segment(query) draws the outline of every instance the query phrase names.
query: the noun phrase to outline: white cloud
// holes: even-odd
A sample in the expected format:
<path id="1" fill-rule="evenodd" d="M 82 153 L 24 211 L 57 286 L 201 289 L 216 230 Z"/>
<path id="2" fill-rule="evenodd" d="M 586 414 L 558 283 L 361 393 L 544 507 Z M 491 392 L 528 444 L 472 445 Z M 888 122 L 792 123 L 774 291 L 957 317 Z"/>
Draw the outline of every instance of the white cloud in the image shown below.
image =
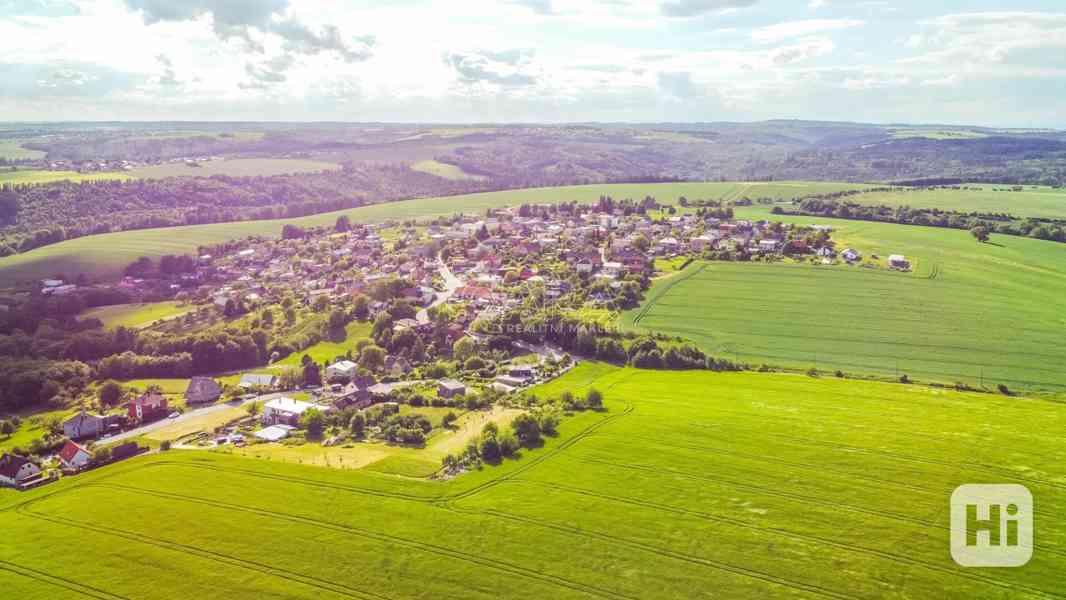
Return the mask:
<path id="1" fill-rule="evenodd" d="M 784 22 L 755 29 L 751 35 L 753 40 L 760 42 L 776 42 L 795 37 L 800 37 L 823 32 L 859 27 L 865 25 L 865 21 L 853 19 L 812 19 L 798 21 Z"/>

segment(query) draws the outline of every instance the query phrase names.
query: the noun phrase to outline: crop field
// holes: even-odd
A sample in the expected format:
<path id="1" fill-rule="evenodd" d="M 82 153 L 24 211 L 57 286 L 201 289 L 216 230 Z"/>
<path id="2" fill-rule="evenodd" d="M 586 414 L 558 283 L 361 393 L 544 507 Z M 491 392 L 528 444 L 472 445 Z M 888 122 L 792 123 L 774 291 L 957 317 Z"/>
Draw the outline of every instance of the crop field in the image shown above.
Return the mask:
<path id="1" fill-rule="evenodd" d="M 994 244 L 979 244 L 965 231 L 876 223 L 795 217 L 793 222 L 833 224 L 838 248 L 855 247 L 868 256 L 898 253 L 909 257 L 915 269 L 909 273 L 842 265 L 723 263 L 695 263 L 675 277 L 655 283 L 641 307 L 623 314 L 623 326 L 687 337 L 709 351 L 748 363 L 899 376 L 950 383 L 961 382 L 1060 391 L 1066 387 L 1066 373 L 1059 367 L 1066 363 L 1066 322 L 1061 309 L 1066 287 L 1066 245 L 1020 237 L 994 236 Z M 759 218 L 756 210 L 744 216 Z"/>
<path id="2" fill-rule="evenodd" d="M 116 327 L 143 328 L 151 325 L 159 320 L 173 318 L 187 313 L 196 309 L 195 305 L 183 304 L 172 301 L 154 303 L 113 305 L 89 309 L 78 315 L 82 318 L 99 318 L 105 327 Z"/>
<path id="3" fill-rule="evenodd" d="M 0 492 L 0 585 L 26 599 L 80 598 L 123 599 L 169 597 L 216 599 L 587 598 L 1063 598 L 1061 574 L 1066 567 L 1066 523 L 1053 517 L 1066 509 L 1066 414 L 1054 403 L 891 384 L 818 379 L 792 375 L 687 373 L 622 370 L 586 364 L 551 385 L 558 389 L 592 383 L 606 392 L 606 410 L 565 419 L 559 436 L 513 460 L 447 481 L 416 480 L 363 470 L 328 469 L 195 451 L 175 451 L 139 458 L 26 493 Z M 949 556 L 948 501 L 957 484 L 992 480 L 1025 484 L 1035 497 L 1037 540 L 1030 564 L 1016 569 L 963 569 Z"/>
<path id="4" fill-rule="evenodd" d="M 81 273 L 100 279 L 118 278 L 127 265 L 141 256 L 157 258 L 166 254 L 183 254 L 196 252 L 197 247 L 255 235 L 280 235 L 282 226 L 287 223 L 308 227 L 334 224 L 339 215 L 346 214 L 355 222 L 378 222 L 389 219 L 421 219 L 457 213 L 483 213 L 485 209 L 527 203 L 558 203 L 566 201 L 595 202 L 603 193 L 619 198 L 640 198 L 650 194 L 667 203 L 675 202 L 681 194 L 691 199 L 751 196 L 790 199 L 810 193 L 868 187 L 858 184 L 811 182 L 773 182 L 769 183 L 690 183 L 594 185 L 527 189 L 392 202 L 294 219 L 238 222 L 120 232 L 73 239 L 9 257 L 0 258 L 0 287 L 50 277 L 60 273 L 74 275 Z"/>
<path id="5" fill-rule="evenodd" d="M 1043 186 L 1024 186 L 1021 191 L 1008 191 L 1010 187 L 981 184 L 968 187 L 981 189 L 957 190 L 943 189 L 906 192 L 874 192 L 851 197 L 847 200 L 869 205 L 909 206 L 917 208 L 938 208 L 944 210 L 963 212 L 1008 213 L 1017 217 L 1036 217 L 1066 219 L 1066 189 L 1059 189 Z"/>
<path id="6" fill-rule="evenodd" d="M 74 171 L 28 170 L 18 170 L 14 171 L 0 170 L 0 184 L 39 184 L 60 181 L 68 181 L 75 182 L 122 179 L 130 179 L 130 175 L 126 173 L 111 172 L 89 173 L 81 173 Z"/>
<path id="7" fill-rule="evenodd" d="M 132 177 L 139 178 L 156 179 L 160 178 L 186 176 L 191 177 L 206 177 L 214 175 L 243 176 L 265 176 L 339 169 L 340 165 L 327 162 L 298 159 L 274 159 L 257 158 L 253 159 L 232 159 L 208 161 L 192 166 L 182 162 L 140 167 L 128 172 Z"/>

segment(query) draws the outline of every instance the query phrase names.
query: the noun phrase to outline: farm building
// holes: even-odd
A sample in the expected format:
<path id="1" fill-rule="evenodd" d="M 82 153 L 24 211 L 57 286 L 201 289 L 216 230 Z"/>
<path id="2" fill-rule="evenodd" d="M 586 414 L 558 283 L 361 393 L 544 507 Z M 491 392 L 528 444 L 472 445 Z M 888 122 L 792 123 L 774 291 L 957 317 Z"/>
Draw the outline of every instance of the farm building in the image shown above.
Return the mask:
<path id="1" fill-rule="evenodd" d="M 902 255 L 890 255 L 889 260 L 889 266 L 893 268 L 904 269 L 910 269 L 910 262 Z"/>
<path id="2" fill-rule="evenodd" d="M 0 459 L 0 486 L 18 487 L 24 482 L 40 474 L 40 468 L 35 464 L 23 457 L 12 454 L 4 454 Z"/>
<path id="3" fill-rule="evenodd" d="M 512 388 L 520 387 L 526 384 L 529 380 L 528 378 L 524 378 L 507 375 L 500 375 L 495 378 L 495 382 L 499 383 Z"/>
<path id="4" fill-rule="evenodd" d="M 91 463 L 92 455 L 88 450 L 72 441 L 68 441 L 60 451 L 58 455 L 59 460 L 64 469 L 77 471 L 85 468 Z"/>
<path id="5" fill-rule="evenodd" d="M 439 380 L 437 392 L 439 397 L 444 398 L 451 398 L 457 396 L 464 396 L 466 389 L 463 383 L 453 379 L 445 379 L 440 381 Z"/>
<path id="6" fill-rule="evenodd" d="M 277 376 L 267 373 L 247 373 L 242 375 L 238 385 L 242 388 L 246 389 L 263 388 L 270 389 L 274 388 L 277 382 Z"/>
<path id="7" fill-rule="evenodd" d="M 190 381 L 185 393 L 185 399 L 188 404 L 201 404 L 215 402 L 221 397 L 222 389 L 216 381 L 208 377 L 193 377 Z"/>
<path id="8" fill-rule="evenodd" d="M 342 360 L 330 365 L 326 369 L 326 380 L 331 381 L 341 379 L 348 380 L 352 379 L 356 374 L 358 367 L 356 363 L 348 360 Z"/>
<path id="9" fill-rule="evenodd" d="M 266 427 L 261 430 L 254 433 L 254 436 L 262 440 L 269 442 L 276 442 L 287 437 L 295 428 L 289 425 L 279 424 Z"/>
<path id="10" fill-rule="evenodd" d="M 145 423 L 155 421 L 166 417 L 167 413 L 167 401 L 163 395 L 158 392 L 152 391 L 143 394 L 131 400 L 127 406 L 127 417 L 130 422 L 137 423 Z"/>
<path id="11" fill-rule="evenodd" d="M 127 442 L 113 447 L 111 453 L 112 461 L 124 460 L 138 454 L 143 449 L 135 442 Z"/>
<path id="12" fill-rule="evenodd" d="M 294 427 L 299 425 L 300 418 L 304 413 L 313 408 L 319 408 L 315 405 L 310 403 L 292 399 L 287 397 L 281 397 L 270 401 L 265 404 L 261 420 L 264 425 L 276 425 L 280 424 L 289 425 Z"/>

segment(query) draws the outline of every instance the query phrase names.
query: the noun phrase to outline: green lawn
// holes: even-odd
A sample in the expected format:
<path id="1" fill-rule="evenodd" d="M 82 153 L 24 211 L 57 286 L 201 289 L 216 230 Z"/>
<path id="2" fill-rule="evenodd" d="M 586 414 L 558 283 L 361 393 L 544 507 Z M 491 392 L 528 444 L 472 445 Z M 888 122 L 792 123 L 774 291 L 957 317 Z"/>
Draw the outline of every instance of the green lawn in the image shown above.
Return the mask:
<path id="1" fill-rule="evenodd" d="M 142 328 L 152 325 L 158 320 L 171 318 L 185 314 L 196 309 L 195 305 L 185 304 L 172 301 L 143 304 L 130 304 L 106 306 L 89 309 L 80 314 L 80 318 L 96 318 L 101 320 L 105 327 L 117 327 Z"/>
<path id="2" fill-rule="evenodd" d="M 642 306 L 623 315 L 623 325 L 691 338 L 708 351 L 753 364 L 768 363 L 805 369 L 812 367 L 941 381 L 1054 390 L 1066 389 L 1066 347 L 1062 344 L 1066 331 L 1061 299 L 1066 295 L 1066 245 L 1019 237 L 995 236 L 996 244 L 979 244 L 965 231 L 877 223 L 797 217 L 785 220 L 833 224 L 839 248 L 854 246 L 867 255 L 904 254 L 915 264 L 911 274 L 839 265 L 712 263 L 690 265 L 683 274 L 655 283 Z M 742 215 L 758 219 L 760 212 L 753 208 Z"/>
<path id="3" fill-rule="evenodd" d="M 774 182 L 769 183 L 691 183 L 594 185 L 528 189 L 392 202 L 293 219 L 213 224 L 120 232 L 74 239 L 13 256 L 0 258 L 0 281 L 7 285 L 41 279 L 59 274 L 74 275 L 81 273 L 100 279 L 118 279 L 126 266 L 141 256 L 156 258 L 166 254 L 186 254 L 196 252 L 198 247 L 253 235 L 279 235 L 286 222 L 302 226 L 331 225 L 343 213 L 356 222 L 379 222 L 389 219 L 418 219 L 461 212 L 481 214 L 488 208 L 528 203 L 557 203 L 568 201 L 594 202 L 604 193 L 619 198 L 640 198 L 650 194 L 665 202 L 675 202 L 682 194 L 690 199 L 705 198 L 770 197 L 790 199 L 812 193 L 866 187 L 858 184 L 811 182 Z"/>
<path id="4" fill-rule="evenodd" d="M 336 357 L 344 355 L 350 350 L 356 356 L 355 346 L 358 341 L 369 337 L 372 327 L 372 323 L 354 321 L 346 326 L 346 338 L 340 342 L 326 340 L 318 343 L 302 351 L 295 352 L 269 366 L 274 367 L 292 367 L 299 366 L 304 355 L 309 355 L 316 362 L 320 364 L 333 362 Z"/>
<path id="5" fill-rule="evenodd" d="M 963 212 L 1008 213 L 1017 217 L 1038 217 L 1066 219 L 1066 189 L 1043 186 L 1024 186 L 1021 191 L 1007 191 L 1011 186 L 1005 185 L 973 184 L 965 187 L 980 189 L 959 190 L 943 189 L 900 192 L 874 192 L 850 197 L 846 200 L 870 205 L 909 206 L 917 208 L 938 208 L 943 210 Z"/>
<path id="6" fill-rule="evenodd" d="M 1066 507 L 1066 458 L 1061 441 L 1066 414 L 1057 403 L 890 384 L 819 379 L 790 375 L 646 372 L 589 365 L 580 367 L 556 387 L 593 383 L 606 392 L 606 412 L 580 414 L 563 422 L 560 436 L 512 461 L 445 481 L 419 480 L 363 470 L 329 469 L 196 451 L 177 451 L 135 459 L 26 493 L 0 492 L 0 585 L 20 598 L 73 597 L 82 591 L 98 598 L 302 599 L 501 598 L 826 598 L 1059 598 L 1066 561 L 1066 521 L 1056 518 Z M 964 569 L 951 562 L 947 509 L 951 493 L 960 483 L 1023 483 L 1036 499 L 1037 544 L 1030 564 L 1014 569 Z"/>

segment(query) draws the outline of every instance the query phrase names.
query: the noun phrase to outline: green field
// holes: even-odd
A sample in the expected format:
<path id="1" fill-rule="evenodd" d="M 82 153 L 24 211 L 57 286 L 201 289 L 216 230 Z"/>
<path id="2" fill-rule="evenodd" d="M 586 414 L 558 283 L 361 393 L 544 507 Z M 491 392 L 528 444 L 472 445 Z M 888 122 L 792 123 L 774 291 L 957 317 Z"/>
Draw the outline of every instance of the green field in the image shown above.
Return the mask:
<path id="1" fill-rule="evenodd" d="M 89 309 L 80 314 L 80 318 L 95 318 L 100 319 L 105 327 L 117 327 L 142 328 L 152 325 L 158 320 L 171 318 L 185 314 L 196 309 L 197 306 L 171 301 L 143 304 L 129 304 L 105 306 Z"/>
<path id="2" fill-rule="evenodd" d="M 467 180 L 469 179 L 482 180 L 486 178 L 482 176 L 469 174 L 456 165 L 441 162 L 434 160 L 423 160 L 412 164 L 411 169 L 423 172 L 438 176 L 446 179 L 459 180 Z"/>
<path id="3" fill-rule="evenodd" d="M 914 272 L 906 273 L 844 265 L 829 266 L 798 264 L 694 263 L 683 274 L 654 284 L 641 307 L 622 316 L 624 326 L 682 336 L 694 340 L 708 351 L 746 362 L 894 376 L 902 375 L 925 380 L 1056 390 L 1066 387 L 1066 345 L 1066 317 L 1060 308 L 1066 291 L 1066 245 L 1020 237 L 995 236 L 996 244 L 979 244 L 965 231 L 878 223 L 797 217 L 784 220 L 833 224 L 839 249 L 850 246 L 861 250 L 865 256 L 903 254 L 913 262 Z M 754 208 L 742 216 L 757 218 L 760 212 Z"/>
<path id="4" fill-rule="evenodd" d="M 10 171 L 6 170 L 0 170 L 0 184 L 40 184 L 61 181 L 67 181 L 76 182 L 121 179 L 130 179 L 130 174 L 123 172 L 81 173 L 73 171 L 27 170 Z"/>
<path id="5" fill-rule="evenodd" d="M 22 145 L 27 140 L 17 139 L 0 139 L 0 158 L 11 159 L 38 159 L 46 157 L 46 152 L 24 148 Z"/>
<path id="6" fill-rule="evenodd" d="M 1063 442 L 1066 415 L 1059 404 L 890 384 L 829 380 L 787 375 L 680 373 L 617 370 L 586 364 L 552 386 L 555 390 L 591 382 L 606 392 L 607 412 L 584 413 L 564 421 L 559 437 L 513 461 L 441 483 L 361 470 L 327 469 L 194 451 L 177 451 L 139 458 L 26 493 L 0 492 L 0 589 L 21 599 L 94 598 L 317 599 L 486 598 L 838 598 L 1061 598 L 1066 547 L 1066 460 Z M 1024 484 L 1035 496 L 1037 542 L 1029 565 L 1012 569 L 964 569 L 949 557 L 948 502 L 959 484 L 989 481 Z"/>
<path id="7" fill-rule="evenodd" d="M 379 204 L 295 219 L 226 223 L 121 232 L 79 238 L 44 247 L 25 253 L 0 259 L 0 282 L 7 285 L 50 277 L 59 274 L 75 275 L 81 273 L 100 279 L 118 278 L 127 265 L 141 256 L 157 258 L 166 254 L 183 254 L 195 252 L 197 247 L 254 235 L 280 235 L 283 224 L 290 223 L 302 226 L 332 225 L 339 215 L 346 214 L 355 222 L 378 222 L 389 219 L 417 219 L 463 212 L 482 213 L 488 208 L 529 203 L 558 203 L 566 201 L 594 202 L 604 193 L 619 198 L 641 198 L 649 193 L 664 202 L 675 202 L 681 194 L 689 198 L 734 198 L 746 195 L 790 199 L 812 193 L 867 187 L 857 184 L 810 182 L 773 182 L 769 183 L 692 183 L 595 185 L 529 189 L 421 199 Z"/>
<path id="8" fill-rule="evenodd" d="M 206 177 L 214 175 L 241 176 L 265 176 L 339 169 L 340 165 L 327 162 L 298 159 L 228 159 L 202 162 L 197 166 L 191 166 L 185 163 L 169 163 L 136 168 L 128 173 L 133 177 L 153 179 L 184 176 L 193 177 Z"/>
<path id="9" fill-rule="evenodd" d="M 360 339 L 369 338 L 372 326 L 369 322 L 352 322 L 346 328 L 346 336 L 344 340 L 339 342 L 324 340 L 299 352 L 295 352 L 271 365 L 271 367 L 295 367 L 300 365 L 304 355 L 308 355 L 316 362 L 320 364 L 331 362 L 337 357 L 343 355 L 350 350 L 356 356 L 355 345 Z"/>
<path id="10" fill-rule="evenodd" d="M 910 206 L 916 208 L 936 208 L 949 211 L 995 213 L 1008 213 L 1017 217 L 1037 217 L 1066 219 L 1066 189 L 1058 189 L 1045 186 L 1024 186 L 1023 191 L 1005 191 L 1012 186 L 1002 185 L 974 184 L 966 187 L 981 189 L 957 190 L 943 189 L 902 192 L 874 192 L 850 197 L 846 200 L 869 205 Z"/>

